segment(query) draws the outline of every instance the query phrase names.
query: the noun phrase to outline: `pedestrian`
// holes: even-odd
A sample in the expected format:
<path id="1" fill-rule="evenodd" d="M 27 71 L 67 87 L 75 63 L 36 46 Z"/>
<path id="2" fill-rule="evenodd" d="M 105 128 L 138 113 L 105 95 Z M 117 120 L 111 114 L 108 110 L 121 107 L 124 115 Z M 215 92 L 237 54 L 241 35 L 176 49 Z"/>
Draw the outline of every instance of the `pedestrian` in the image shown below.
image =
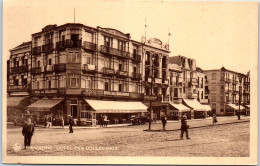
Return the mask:
<path id="1" fill-rule="evenodd" d="M 181 117 L 181 133 L 180 138 L 183 139 L 183 135 L 185 131 L 186 134 L 186 138 L 189 139 L 190 139 L 188 135 L 188 131 L 189 125 L 187 125 L 187 119 L 186 115 L 185 115 Z"/>
<path id="2" fill-rule="evenodd" d="M 161 120 L 163 127 L 164 132 L 165 131 L 165 127 L 167 122 L 167 118 L 166 115 L 162 115 Z"/>
<path id="3" fill-rule="evenodd" d="M 100 116 L 100 123 L 99 121 L 100 127 L 103 127 L 104 123 L 104 117 L 102 113 Z"/>
<path id="4" fill-rule="evenodd" d="M 105 128 L 106 126 L 107 128 L 108 122 L 108 117 L 104 114 L 103 119 Z"/>
<path id="5" fill-rule="evenodd" d="M 47 123 L 48 119 L 46 114 L 44 117 L 44 125 L 47 129 Z"/>
<path id="6" fill-rule="evenodd" d="M 64 119 L 65 118 L 61 117 L 61 127 L 65 128 L 64 127 Z"/>
<path id="7" fill-rule="evenodd" d="M 28 117 L 27 121 L 23 126 L 22 133 L 24 137 L 24 148 L 26 149 L 27 146 L 30 147 L 32 135 L 34 134 L 34 125 L 35 124 L 31 123 L 31 119 L 29 118 Z"/>
<path id="8" fill-rule="evenodd" d="M 214 113 L 212 119 L 213 117 L 213 124 L 214 126 L 217 122 L 217 118 L 215 114 Z"/>
<path id="9" fill-rule="evenodd" d="M 73 133 L 73 128 L 72 127 L 74 122 L 73 121 L 72 116 L 69 115 L 69 128 L 70 132 L 68 133 Z"/>

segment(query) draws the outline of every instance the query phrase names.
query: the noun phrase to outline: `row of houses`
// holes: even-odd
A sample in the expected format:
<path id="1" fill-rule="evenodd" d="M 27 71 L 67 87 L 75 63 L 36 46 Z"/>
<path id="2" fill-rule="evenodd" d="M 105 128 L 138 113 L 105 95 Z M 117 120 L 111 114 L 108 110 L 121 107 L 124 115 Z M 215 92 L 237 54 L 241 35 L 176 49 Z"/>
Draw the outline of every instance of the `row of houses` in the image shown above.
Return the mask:
<path id="1" fill-rule="evenodd" d="M 169 45 L 156 38 L 147 39 L 143 37 L 141 42 L 132 40 L 129 33 L 125 34 L 115 29 L 98 27 L 94 28 L 82 24 L 68 23 L 60 26 L 54 25 L 47 25 L 40 32 L 32 34 L 32 40 L 24 43 L 10 50 L 10 57 L 7 63 L 7 113 L 10 118 L 17 116 L 25 110 L 35 114 L 41 119 L 50 114 L 57 119 L 62 117 L 67 120 L 68 114 L 85 123 L 95 124 L 100 118 L 100 114 L 106 114 L 112 123 L 126 122 L 130 116 L 139 114 L 146 115 L 151 103 L 152 109 L 152 119 L 159 119 L 163 112 L 170 119 L 177 119 L 180 114 L 184 112 L 191 118 L 207 117 L 207 111 L 212 111 L 219 115 L 228 115 L 235 114 L 238 101 L 238 88 L 242 87 L 241 103 L 248 106 L 250 102 L 250 75 L 224 69 L 204 71 L 196 65 L 196 60 L 181 56 L 170 57 Z M 243 81 L 238 83 L 239 79 Z"/>

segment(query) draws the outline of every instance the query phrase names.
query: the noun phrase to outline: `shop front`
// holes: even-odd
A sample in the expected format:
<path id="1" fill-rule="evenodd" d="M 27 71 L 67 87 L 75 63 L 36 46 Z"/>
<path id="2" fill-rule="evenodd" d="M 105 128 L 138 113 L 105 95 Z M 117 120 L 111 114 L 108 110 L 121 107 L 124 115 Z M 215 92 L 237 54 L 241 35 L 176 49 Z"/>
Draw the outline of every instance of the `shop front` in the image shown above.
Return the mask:
<path id="1" fill-rule="evenodd" d="M 30 97 L 8 97 L 7 100 L 7 121 L 13 121 L 14 118 L 20 116 L 25 113 L 27 112 L 25 111 L 28 105 L 29 105 L 33 102 L 32 101 Z"/>
<path id="2" fill-rule="evenodd" d="M 171 120 L 179 120 L 182 115 L 186 115 L 189 120 L 191 117 L 191 109 L 185 106 L 181 103 L 177 103 L 169 102 L 169 110 L 168 119 Z"/>
<path id="3" fill-rule="evenodd" d="M 29 113 L 33 113 L 37 116 L 38 122 L 36 123 L 44 123 L 45 119 L 45 116 L 51 116 L 53 121 L 54 126 L 56 123 L 58 126 L 60 119 L 61 121 L 61 117 L 65 118 L 64 111 L 64 105 L 63 100 L 65 99 L 40 99 L 38 100 L 27 107 L 27 110 L 31 112 Z"/>
<path id="4" fill-rule="evenodd" d="M 188 107 L 192 109 L 191 114 L 191 118 L 198 119 L 202 118 L 206 118 L 207 116 L 207 112 L 211 110 L 210 106 L 200 104 L 197 100 L 198 99 L 183 99 L 183 104 Z"/>
<path id="5" fill-rule="evenodd" d="M 144 114 L 147 113 L 147 106 L 140 102 L 136 102 L 116 101 L 94 100 L 93 100 L 85 99 L 85 102 L 81 111 L 81 115 L 80 119 L 82 123 L 82 125 L 89 125 L 87 124 L 94 126 L 101 123 L 104 119 L 100 119 L 105 116 L 108 123 L 108 124 L 129 123 L 131 122 L 131 116 L 139 116 Z"/>

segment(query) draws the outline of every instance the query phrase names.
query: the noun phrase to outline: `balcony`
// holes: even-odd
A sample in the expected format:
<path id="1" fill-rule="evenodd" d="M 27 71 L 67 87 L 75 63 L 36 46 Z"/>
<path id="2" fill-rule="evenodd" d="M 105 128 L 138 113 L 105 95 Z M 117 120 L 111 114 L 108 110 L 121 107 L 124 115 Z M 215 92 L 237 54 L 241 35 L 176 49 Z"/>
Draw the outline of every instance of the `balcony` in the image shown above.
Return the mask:
<path id="1" fill-rule="evenodd" d="M 133 54 L 132 55 L 132 60 L 134 60 L 140 62 L 141 60 L 141 55 Z"/>
<path id="2" fill-rule="evenodd" d="M 113 48 L 107 46 L 101 45 L 100 48 L 101 48 L 100 52 L 116 56 L 122 57 L 124 58 L 128 58 L 129 56 L 129 52 L 128 52 L 121 50 Z"/>
<path id="3" fill-rule="evenodd" d="M 90 51 L 96 51 L 97 47 L 97 45 L 95 43 L 84 41 L 84 47 L 83 48 Z"/>
<path id="4" fill-rule="evenodd" d="M 53 43 L 49 43 L 49 44 L 42 45 L 42 52 L 52 52 L 54 50 Z"/>
<path id="5" fill-rule="evenodd" d="M 41 67 L 36 67 L 32 68 L 32 72 L 31 70 L 32 75 L 39 74 L 41 73 Z"/>
<path id="6" fill-rule="evenodd" d="M 233 90 L 232 94 L 233 93 L 234 94 L 238 94 L 238 91 L 237 90 Z"/>
<path id="7" fill-rule="evenodd" d="M 197 94 L 195 93 L 188 93 L 188 98 L 197 98 Z"/>
<path id="8" fill-rule="evenodd" d="M 232 84 L 238 84 L 238 81 L 232 80 Z"/>
<path id="9" fill-rule="evenodd" d="M 41 52 L 41 46 L 37 46 L 37 47 L 32 48 L 32 54 L 40 54 Z"/>
<path id="10" fill-rule="evenodd" d="M 233 91 L 230 89 L 225 89 L 225 93 L 231 93 Z"/>
<path id="11" fill-rule="evenodd" d="M 65 72 L 66 70 L 66 64 L 65 63 L 61 63 L 59 64 L 54 64 L 54 71 L 57 73 L 61 72 Z"/>
<path id="12" fill-rule="evenodd" d="M 160 78 L 155 78 L 155 83 L 158 84 L 162 84 L 162 79 Z"/>
<path id="13" fill-rule="evenodd" d="M 56 42 L 56 50 L 61 51 L 65 49 L 66 48 L 66 44 L 65 41 L 58 41 L 60 42 Z"/>
<path id="14" fill-rule="evenodd" d="M 114 75 L 115 73 L 114 69 L 109 68 L 105 68 L 104 66 L 103 71 L 103 75 Z"/>
<path id="15" fill-rule="evenodd" d="M 96 67 L 94 66 L 96 65 L 87 64 L 83 64 L 82 67 L 83 73 L 91 73 L 95 72 Z"/>
<path id="16" fill-rule="evenodd" d="M 194 85 L 198 85 L 197 78 L 191 78 L 190 81 L 191 84 Z"/>
<path id="17" fill-rule="evenodd" d="M 11 73 L 24 73 L 28 72 L 28 66 L 22 65 L 24 66 L 12 67 L 11 68 Z"/>
<path id="18" fill-rule="evenodd" d="M 142 73 L 132 73 L 132 79 L 135 80 L 141 80 L 142 79 L 141 74 Z"/>
<path id="19" fill-rule="evenodd" d="M 169 79 L 162 79 L 162 83 L 165 84 L 169 85 Z"/>
<path id="20" fill-rule="evenodd" d="M 128 72 L 126 71 L 120 71 L 118 70 L 116 74 L 117 74 L 117 77 L 121 77 L 125 78 L 128 77 Z"/>
<path id="21" fill-rule="evenodd" d="M 227 83 L 231 83 L 231 79 L 225 78 L 225 82 Z"/>
<path id="22" fill-rule="evenodd" d="M 249 90 L 244 90 L 243 93 L 246 94 L 250 94 Z"/>
<path id="23" fill-rule="evenodd" d="M 82 89 L 82 90 L 81 94 L 85 96 L 94 96 L 95 97 L 104 96 L 104 90 L 94 89 Z"/>

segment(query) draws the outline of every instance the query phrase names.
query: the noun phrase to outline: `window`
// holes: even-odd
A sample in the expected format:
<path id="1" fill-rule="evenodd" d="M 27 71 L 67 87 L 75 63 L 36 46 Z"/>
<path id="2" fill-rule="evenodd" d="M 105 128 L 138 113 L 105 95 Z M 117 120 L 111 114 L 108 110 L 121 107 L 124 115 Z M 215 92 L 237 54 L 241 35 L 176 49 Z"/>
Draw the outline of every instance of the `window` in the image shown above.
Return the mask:
<path id="1" fill-rule="evenodd" d="M 183 87 L 183 93 L 185 93 L 185 87 Z"/>
<path id="2" fill-rule="evenodd" d="M 201 93 L 201 99 L 203 99 L 203 90 Z"/>
<path id="3" fill-rule="evenodd" d="M 123 84 L 119 84 L 119 92 L 123 92 Z"/>
<path id="4" fill-rule="evenodd" d="M 216 96 L 212 96 L 212 100 L 210 101 L 215 102 L 216 102 Z"/>
<path id="5" fill-rule="evenodd" d="M 216 73 L 212 73 L 212 80 L 216 80 Z"/>
<path id="6" fill-rule="evenodd" d="M 68 83 L 70 88 L 79 88 L 80 84 L 79 75 L 75 74 L 71 74 L 67 77 L 70 77 L 68 79 Z"/>
<path id="7" fill-rule="evenodd" d="M 105 91 L 109 91 L 110 89 L 110 83 L 109 82 L 105 82 Z"/>
<path id="8" fill-rule="evenodd" d="M 51 65 L 52 63 L 52 59 L 48 59 L 48 65 Z"/>
<path id="9" fill-rule="evenodd" d="M 121 64 L 119 64 L 119 71 L 123 71 L 123 65 Z"/>
<path id="10" fill-rule="evenodd" d="M 105 35 L 104 40 L 104 45 L 108 47 L 111 47 L 112 49 L 113 45 L 113 38 L 107 37 Z"/>
<path id="11" fill-rule="evenodd" d="M 214 84 L 216 83 L 212 84 L 212 91 L 215 91 L 216 89 L 216 84 Z"/>
<path id="12" fill-rule="evenodd" d="M 37 67 L 41 67 L 40 62 L 41 61 L 37 61 Z"/>

